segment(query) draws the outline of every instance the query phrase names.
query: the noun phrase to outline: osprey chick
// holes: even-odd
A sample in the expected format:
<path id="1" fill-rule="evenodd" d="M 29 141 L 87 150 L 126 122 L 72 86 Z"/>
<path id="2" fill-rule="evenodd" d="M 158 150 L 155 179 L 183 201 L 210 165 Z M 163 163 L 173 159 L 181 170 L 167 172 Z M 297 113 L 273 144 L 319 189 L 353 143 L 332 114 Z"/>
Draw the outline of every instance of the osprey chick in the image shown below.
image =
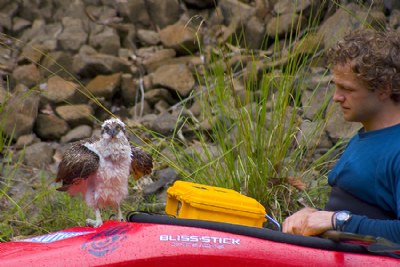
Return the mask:
<path id="1" fill-rule="evenodd" d="M 121 120 L 112 118 L 103 122 L 101 129 L 101 137 L 98 139 L 92 138 L 75 143 L 65 150 L 63 157 L 59 165 L 56 182 L 62 182 L 62 186 L 56 190 L 61 191 L 67 191 L 72 197 L 80 193 L 84 198 L 87 205 L 95 210 L 96 216 L 95 220 L 89 219 L 85 220 L 87 224 L 95 227 L 102 226 L 101 209 L 111 207 L 118 211 L 118 220 L 123 220 L 122 213 L 120 207 L 122 201 L 128 194 L 128 178 L 131 172 L 136 180 L 143 176 L 151 173 L 153 167 L 151 155 L 139 148 L 131 146 L 125 134 L 125 125 Z"/>

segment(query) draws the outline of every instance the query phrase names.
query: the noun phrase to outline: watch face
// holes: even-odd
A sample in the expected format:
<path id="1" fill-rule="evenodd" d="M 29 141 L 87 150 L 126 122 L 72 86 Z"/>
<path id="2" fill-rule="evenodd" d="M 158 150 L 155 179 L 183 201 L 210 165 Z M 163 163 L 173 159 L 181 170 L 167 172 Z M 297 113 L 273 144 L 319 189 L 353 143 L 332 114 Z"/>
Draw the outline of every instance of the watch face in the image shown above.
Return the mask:
<path id="1" fill-rule="evenodd" d="M 348 219 L 350 217 L 349 213 L 345 212 L 341 212 L 337 213 L 336 219 L 341 220 L 339 221 L 344 221 Z"/>

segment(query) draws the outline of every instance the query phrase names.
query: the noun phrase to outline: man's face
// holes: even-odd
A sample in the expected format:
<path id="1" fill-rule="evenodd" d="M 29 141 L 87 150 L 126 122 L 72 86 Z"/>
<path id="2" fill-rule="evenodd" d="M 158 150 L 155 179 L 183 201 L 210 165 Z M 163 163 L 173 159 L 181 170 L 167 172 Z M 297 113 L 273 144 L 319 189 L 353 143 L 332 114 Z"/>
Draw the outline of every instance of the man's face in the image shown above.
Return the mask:
<path id="1" fill-rule="evenodd" d="M 333 98 L 334 101 L 340 104 L 343 114 L 344 120 L 355 122 L 361 122 L 368 131 L 370 126 L 374 126 L 376 122 L 379 118 L 379 114 L 383 104 L 380 100 L 379 95 L 379 90 L 372 91 L 367 89 L 366 84 L 359 78 L 356 75 L 351 69 L 350 64 L 343 65 L 338 65 L 333 68 L 333 80 L 336 86 L 335 92 Z"/>

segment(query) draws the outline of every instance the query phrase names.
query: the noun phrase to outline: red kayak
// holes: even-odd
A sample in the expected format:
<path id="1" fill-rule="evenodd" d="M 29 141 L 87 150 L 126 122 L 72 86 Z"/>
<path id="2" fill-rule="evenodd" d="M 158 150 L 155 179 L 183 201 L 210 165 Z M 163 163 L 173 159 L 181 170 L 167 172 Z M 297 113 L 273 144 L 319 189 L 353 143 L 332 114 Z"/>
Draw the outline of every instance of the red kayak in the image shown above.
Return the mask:
<path id="1" fill-rule="evenodd" d="M 43 266 L 160 266 L 189 266 L 193 267 L 214 266 L 232 267 L 257 266 L 400 266 L 400 260 L 384 252 L 380 253 L 371 253 L 366 245 L 339 242 L 317 237 L 306 237 L 287 234 L 269 229 L 217 222 L 188 219 L 173 218 L 163 215 L 152 215 L 141 213 L 132 213 L 127 215 L 127 222 L 106 221 L 100 228 L 77 227 L 17 241 L 9 242 L 0 244 L 0 266 L 22 266 L 26 267 Z"/>

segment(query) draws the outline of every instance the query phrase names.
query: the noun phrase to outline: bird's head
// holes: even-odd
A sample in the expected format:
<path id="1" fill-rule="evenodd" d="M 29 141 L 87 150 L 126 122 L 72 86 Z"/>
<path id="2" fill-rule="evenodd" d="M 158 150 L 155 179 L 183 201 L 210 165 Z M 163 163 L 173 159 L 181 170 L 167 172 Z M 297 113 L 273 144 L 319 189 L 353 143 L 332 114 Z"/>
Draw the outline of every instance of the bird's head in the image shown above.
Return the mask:
<path id="1" fill-rule="evenodd" d="M 120 119 L 116 118 L 112 118 L 107 120 L 102 124 L 101 131 L 101 135 L 103 138 L 110 139 L 119 138 L 123 136 L 125 136 L 125 125 Z"/>

